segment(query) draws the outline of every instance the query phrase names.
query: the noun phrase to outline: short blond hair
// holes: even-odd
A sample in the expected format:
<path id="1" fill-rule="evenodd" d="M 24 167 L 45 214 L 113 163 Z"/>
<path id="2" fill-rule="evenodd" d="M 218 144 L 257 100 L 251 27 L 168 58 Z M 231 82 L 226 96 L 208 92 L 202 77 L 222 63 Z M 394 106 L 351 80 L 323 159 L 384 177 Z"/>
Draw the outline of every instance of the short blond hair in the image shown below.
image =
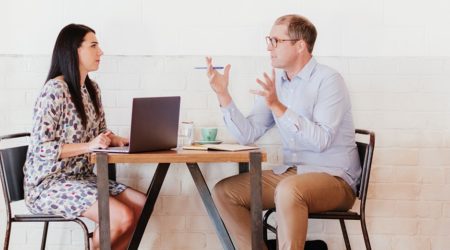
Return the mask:
<path id="1" fill-rule="evenodd" d="M 288 34 L 291 39 L 300 39 L 306 42 L 309 53 L 312 53 L 317 35 L 316 27 L 306 18 L 302 16 L 294 14 L 286 15 L 280 17 L 275 21 L 275 25 L 288 25 Z"/>

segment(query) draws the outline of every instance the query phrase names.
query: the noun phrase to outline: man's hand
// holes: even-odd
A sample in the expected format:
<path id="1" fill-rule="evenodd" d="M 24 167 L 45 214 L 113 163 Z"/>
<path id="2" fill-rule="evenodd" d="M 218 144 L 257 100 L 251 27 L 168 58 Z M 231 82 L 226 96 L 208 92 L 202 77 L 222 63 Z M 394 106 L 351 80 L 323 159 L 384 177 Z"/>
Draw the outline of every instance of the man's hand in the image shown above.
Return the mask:
<path id="1" fill-rule="evenodd" d="M 262 88 L 262 90 L 250 90 L 251 93 L 264 97 L 266 101 L 267 106 L 274 112 L 277 117 L 279 117 L 283 115 L 287 108 L 279 101 L 276 90 L 275 81 L 275 71 L 276 70 L 272 69 L 272 74 L 271 78 L 267 73 L 264 73 L 264 80 L 259 80 L 261 79 L 257 78 L 256 81 Z"/>
<path id="2" fill-rule="evenodd" d="M 231 101 L 231 97 L 228 90 L 229 78 L 229 74 L 231 67 L 231 65 L 226 65 L 224 72 L 224 74 L 219 73 L 218 71 L 213 68 L 212 62 L 212 58 L 210 57 L 206 57 L 207 69 L 207 74 L 210 84 L 211 87 L 216 94 L 222 107 L 227 106 Z"/>

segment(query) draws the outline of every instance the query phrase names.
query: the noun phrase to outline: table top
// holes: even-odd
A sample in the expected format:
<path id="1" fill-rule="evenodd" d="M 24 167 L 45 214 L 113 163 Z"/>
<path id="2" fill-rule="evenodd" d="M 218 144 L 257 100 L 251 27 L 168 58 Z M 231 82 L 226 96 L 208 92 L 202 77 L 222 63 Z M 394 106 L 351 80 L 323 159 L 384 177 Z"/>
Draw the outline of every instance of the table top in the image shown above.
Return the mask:
<path id="1" fill-rule="evenodd" d="M 259 152 L 263 155 L 261 161 L 264 162 L 267 160 L 267 153 L 263 150 L 256 150 L 236 151 L 232 152 L 228 151 L 213 151 L 191 150 L 167 150 L 163 151 L 156 151 L 141 153 L 124 154 L 122 153 L 108 153 L 108 162 L 111 163 L 183 163 L 190 162 L 194 163 L 225 162 L 250 162 L 250 152 Z M 90 163 L 96 163 L 96 153 L 92 153 L 90 156 Z"/>

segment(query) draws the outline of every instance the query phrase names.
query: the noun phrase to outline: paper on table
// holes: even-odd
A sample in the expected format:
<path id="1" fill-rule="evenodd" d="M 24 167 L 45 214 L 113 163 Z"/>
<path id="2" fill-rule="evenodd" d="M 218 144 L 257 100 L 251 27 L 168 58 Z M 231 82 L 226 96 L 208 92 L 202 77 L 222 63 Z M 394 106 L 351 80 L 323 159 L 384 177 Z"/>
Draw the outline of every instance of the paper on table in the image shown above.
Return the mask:
<path id="1" fill-rule="evenodd" d="M 259 149 L 259 147 L 255 146 L 248 146 L 236 144 L 205 144 L 201 145 L 198 145 L 184 146 L 183 149 L 188 150 L 209 150 L 228 151 L 239 151 L 248 150 Z"/>
<path id="2" fill-rule="evenodd" d="M 205 151 L 209 149 L 205 146 L 207 145 L 205 144 L 201 145 L 193 145 L 183 146 L 182 148 L 185 150 L 203 150 Z"/>

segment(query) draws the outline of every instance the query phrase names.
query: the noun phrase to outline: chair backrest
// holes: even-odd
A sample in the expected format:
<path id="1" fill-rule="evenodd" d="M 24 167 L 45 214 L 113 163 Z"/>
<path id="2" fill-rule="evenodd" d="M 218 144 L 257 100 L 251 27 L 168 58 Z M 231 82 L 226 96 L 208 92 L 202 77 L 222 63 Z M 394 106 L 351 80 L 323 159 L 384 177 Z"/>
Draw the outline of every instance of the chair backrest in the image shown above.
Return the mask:
<path id="1" fill-rule="evenodd" d="M 375 133 L 371 131 L 359 129 L 356 129 L 355 132 L 357 134 L 368 135 L 369 139 L 368 143 L 358 141 L 356 142 L 361 165 L 362 168 L 360 184 L 359 184 L 357 196 L 361 201 L 361 207 L 364 208 L 367 196 L 369 182 L 373 155 L 375 144 Z"/>
<path id="2" fill-rule="evenodd" d="M 0 176 L 5 199 L 5 201 L 8 207 L 10 202 L 24 199 L 24 194 L 23 183 L 24 175 L 23 168 L 26 158 L 27 153 L 28 145 L 9 147 L 0 149 Z M 17 138 L 24 137 L 28 137 L 31 135 L 28 133 L 21 133 L 19 134 L 13 134 L 0 137 L 0 141 Z"/>

